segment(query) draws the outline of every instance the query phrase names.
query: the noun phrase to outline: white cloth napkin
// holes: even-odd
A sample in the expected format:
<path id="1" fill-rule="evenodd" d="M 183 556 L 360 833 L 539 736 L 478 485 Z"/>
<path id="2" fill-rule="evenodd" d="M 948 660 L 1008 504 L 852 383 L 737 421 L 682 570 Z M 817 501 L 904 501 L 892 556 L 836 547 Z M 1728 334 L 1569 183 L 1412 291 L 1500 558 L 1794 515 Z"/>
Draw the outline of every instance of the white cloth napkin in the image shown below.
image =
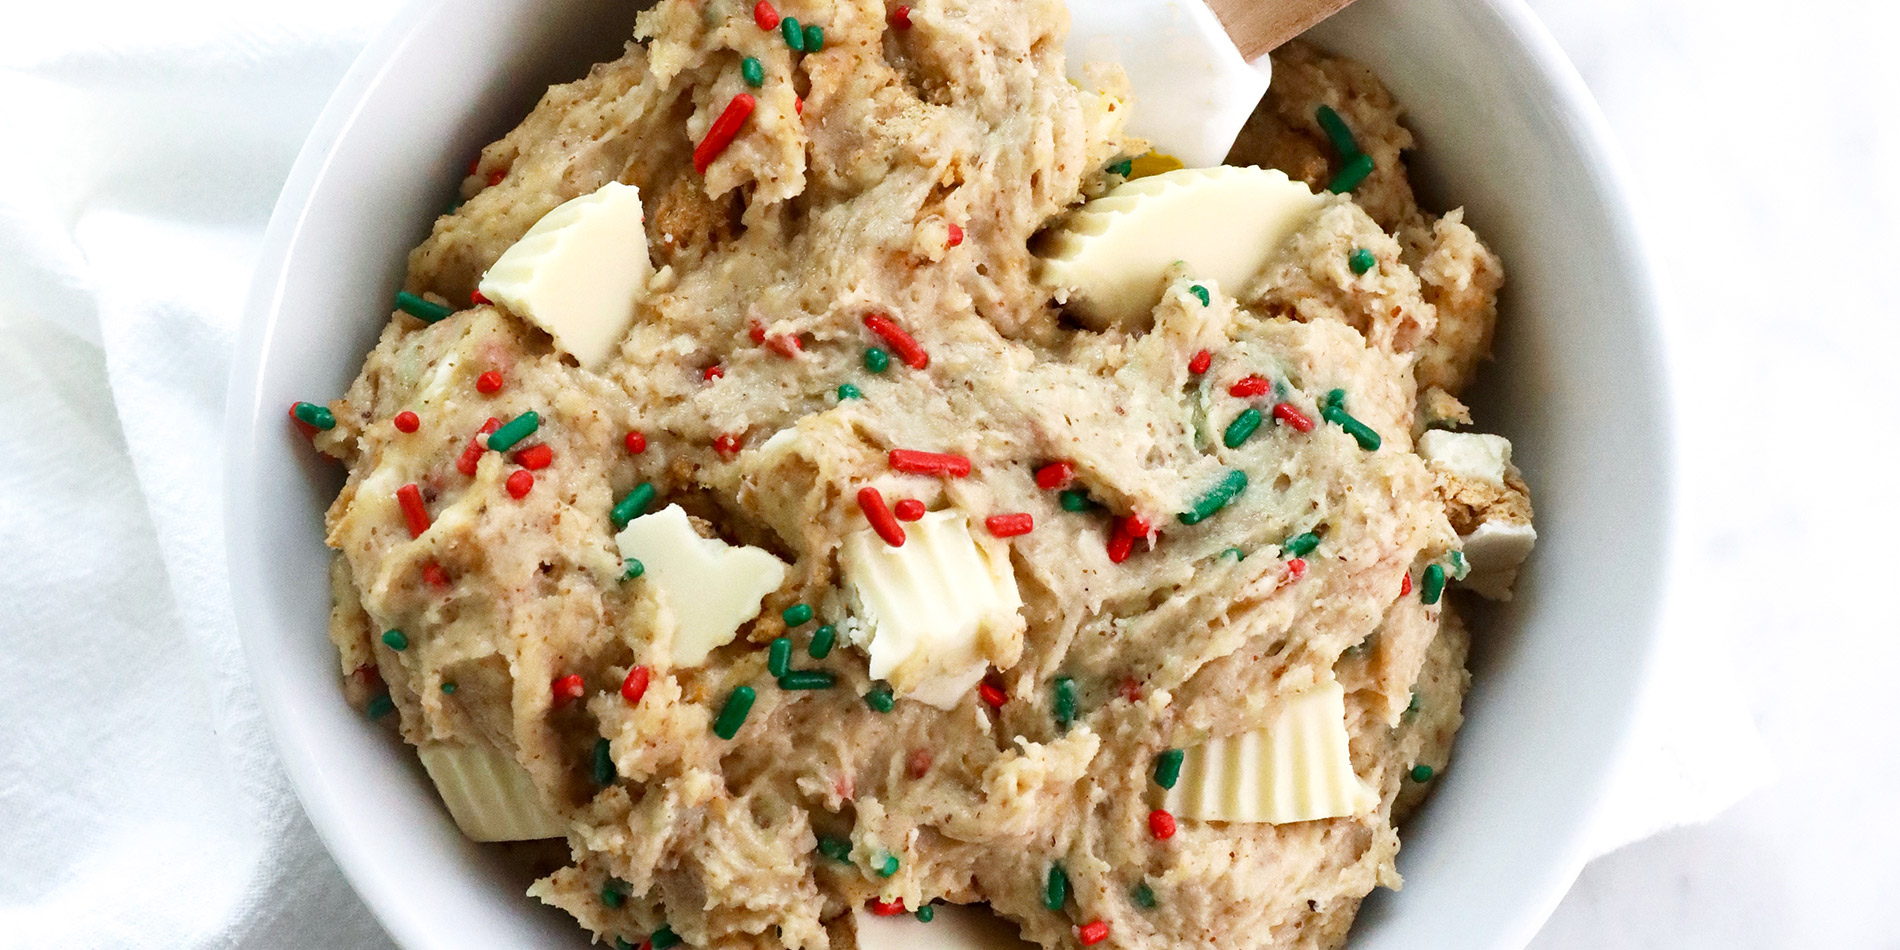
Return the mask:
<path id="1" fill-rule="evenodd" d="M 377 947 L 389 944 L 317 842 L 274 756 L 236 640 L 223 561 L 218 434 L 235 324 L 262 228 L 306 129 L 356 50 L 388 13 L 384 0 L 327 2 L 69 0 L 9 13 L 0 56 L 0 267 L 0 684 L 0 946 L 14 947 Z M 1713 816 L 1760 780 L 1758 742 L 1711 651 L 1683 636 L 1667 644 L 1637 742 L 1596 839 L 1604 851 L 1664 828 Z"/>

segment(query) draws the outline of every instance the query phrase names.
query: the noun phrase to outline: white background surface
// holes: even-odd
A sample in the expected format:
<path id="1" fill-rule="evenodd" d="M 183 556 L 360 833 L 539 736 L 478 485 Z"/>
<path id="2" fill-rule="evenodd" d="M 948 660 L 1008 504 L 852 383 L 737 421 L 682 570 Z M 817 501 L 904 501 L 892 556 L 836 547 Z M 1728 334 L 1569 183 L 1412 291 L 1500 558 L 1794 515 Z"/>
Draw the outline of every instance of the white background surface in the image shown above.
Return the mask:
<path id="1" fill-rule="evenodd" d="M 252 249 L 304 130 L 361 41 L 383 16 L 382 3 L 71 0 L 21 16 L 11 1 L 0 7 L 0 125 L 10 139 L 0 164 L 0 666 L 0 947 L 386 947 L 311 835 L 259 733 L 248 679 L 201 671 L 242 669 L 220 597 L 216 510 L 217 406 Z M 1900 773 L 1889 671 L 1900 665 L 1900 627 L 1886 603 L 1900 571 L 1884 554 L 1900 528 L 1890 431 L 1900 406 L 1891 354 L 1900 351 L 1900 310 L 1890 298 L 1900 212 L 1899 9 L 1879 0 L 1704 0 L 1533 0 L 1600 99 L 1622 143 L 1665 287 L 1683 466 L 1683 558 L 1669 618 L 1683 648 L 1733 680 L 1766 738 L 1767 753 L 1731 763 L 1737 784 L 1768 783 L 1720 818 L 1627 847 L 1593 864 L 1534 946 L 1539 948 L 1900 947 L 1900 823 L 1892 804 Z M 177 443 L 202 446 L 202 465 L 149 463 Z"/>

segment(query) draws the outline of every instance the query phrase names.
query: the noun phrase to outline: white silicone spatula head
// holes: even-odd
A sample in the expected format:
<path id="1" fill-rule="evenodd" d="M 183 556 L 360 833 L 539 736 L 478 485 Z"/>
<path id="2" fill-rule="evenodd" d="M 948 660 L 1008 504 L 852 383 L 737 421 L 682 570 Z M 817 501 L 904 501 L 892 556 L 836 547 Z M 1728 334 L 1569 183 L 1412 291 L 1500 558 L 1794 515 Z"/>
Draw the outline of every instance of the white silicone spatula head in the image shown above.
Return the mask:
<path id="1" fill-rule="evenodd" d="M 1071 30 L 1067 47 L 1070 75 L 1080 79 L 1088 62 L 1117 62 L 1126 73 L 1135 99 L 1128 131 L 1149 141 L 1157 149 L 1180 158 L 1187 167 L 1209 167 L 1222 162 L 1239 131 L 1264 94 L 1271 76 L 1266 53 L 1347 4 L 1351 0 L 1070 0 Z"/>

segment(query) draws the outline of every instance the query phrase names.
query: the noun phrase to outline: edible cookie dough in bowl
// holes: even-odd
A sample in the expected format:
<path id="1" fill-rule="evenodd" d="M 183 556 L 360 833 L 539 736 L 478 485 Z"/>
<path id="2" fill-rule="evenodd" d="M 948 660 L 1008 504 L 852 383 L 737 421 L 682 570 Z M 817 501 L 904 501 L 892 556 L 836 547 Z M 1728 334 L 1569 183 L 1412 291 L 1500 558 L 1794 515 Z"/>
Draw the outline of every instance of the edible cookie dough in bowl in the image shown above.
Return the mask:
<path id="1" fill-rule="evenodd" d="M 353 69 L 292 174 L 265 250 L 233 393 L 230 464 L 233 589 L 266 708 L 306 807 L 348 875 L 405 946 L 967 947 L 982 925 L 1045 947 L 1516 946 L 1576 872 L 1646 651 L 1668 520 L 1647 288 L 1587 101 L 1534 22 L 1509 3 L 1365 3 L 1275 54 L 1273 88 L 1222 167 L 1187 168 L 1126 130 L 1139 105 L 1112 66 L 1064 63 L 1065 7 L 1053 2 L 549 4 L 413 5 Z"/>

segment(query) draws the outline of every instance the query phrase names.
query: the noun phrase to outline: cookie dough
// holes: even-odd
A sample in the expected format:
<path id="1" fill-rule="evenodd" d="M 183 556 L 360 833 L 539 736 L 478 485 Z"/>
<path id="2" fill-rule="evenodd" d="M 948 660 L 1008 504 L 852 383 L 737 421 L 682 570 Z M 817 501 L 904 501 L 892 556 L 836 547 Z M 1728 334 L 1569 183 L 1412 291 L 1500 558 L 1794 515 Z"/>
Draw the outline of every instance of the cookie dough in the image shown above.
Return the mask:
<path id="1" fill-rule="evenodd" d="M 780 11 L 823 31 L 823 50 L 799 52 L 737 0 L 661 0 L 623 56 L 549 92 L 513 132 L 484 149 L 457 209 L 410 256 L 406 290 L 458 311 L 432 324 L 396 312 L 316 444 L 350 473 L 328 516 L 336 604 L 332 627 L 352 702 L 395 711 L 403 739 L 422 748 L 479 748 L 514 761 L 565 833 L 572 860 L 531 889 L 609 946 L 851 948 L 864 908 L 984 903 L 1033 943 L 1065 948 L 1091 936 L 1137 948 L 1338 946 L 1370 889 L 1398 885 L 1396 823 L 1446 764 L 1466 679 L 1456 595 L 1427 603 L 1419 587 L 1460 548 L 1458 521 L 1492 509 L 1413 452 L 1425 422 L 1464 412 L 1455 397 L 1486 353 L 1502 268 L 1455 212 L 1436 218 L 1413 204 L 1400 153 L 1411 144 L 1393 100 L 1362 66 L 1295 44 L 1275 61 L 1276 87 L 1229 163 L 1278 166 L 1319 193 L 1331 172 L 1314 108 L 1337 108 L 1378 166 L 1357 194 L 1330 197 L 1242 284 L 1200 283 L 1188 263 L 1163 269 L 1157 302 L 1133 328 L 1080 329 L 1039 274 L 1035 235 L 1123 180 L 1117 165 L 1147 149 L 1124 135 L 1114 78 L 1083 89 L 1064 79 L 1062 0 L 933 0 L 912 5 L 900 30 L 880 2 L 809 0 Z M 526 315 L 471 297 L 482 275 L 552 209 L 616 183 L 639 188 L 653 273 L 608 355 L 580 365 Z M 1337 690 L 1349 777 L 1367 796 L 1318 820 L 1178 820 L 1165 840 L 1151 826 L 1160 754 L 1258 731 L 1314 690 Z M 675 506 L 710 551 L 754 549 L 786 569 L 724 643 L 680 647 L 683 600 L 734 601 L 714 578 L 678 588 L 629 567 L 615 533 L 631 516 Z M 967 624 L 955 602 L 867 606 L 851 575 L 851 544 L 921 544 L 952 520 L 1012 587 Z M 726 148 L 695 172 L 692 152 L 739 94 L 757 103 Z M 872 678 L 890 630 L 911 631 L 889 683 Z M 498 452 L 486 433 L 531 411 L 534 433 Z M 408 485 L 429 518 L 413 537 L 396 493 Z M 897 686 L 954 685 L 927 703 Z"/>

